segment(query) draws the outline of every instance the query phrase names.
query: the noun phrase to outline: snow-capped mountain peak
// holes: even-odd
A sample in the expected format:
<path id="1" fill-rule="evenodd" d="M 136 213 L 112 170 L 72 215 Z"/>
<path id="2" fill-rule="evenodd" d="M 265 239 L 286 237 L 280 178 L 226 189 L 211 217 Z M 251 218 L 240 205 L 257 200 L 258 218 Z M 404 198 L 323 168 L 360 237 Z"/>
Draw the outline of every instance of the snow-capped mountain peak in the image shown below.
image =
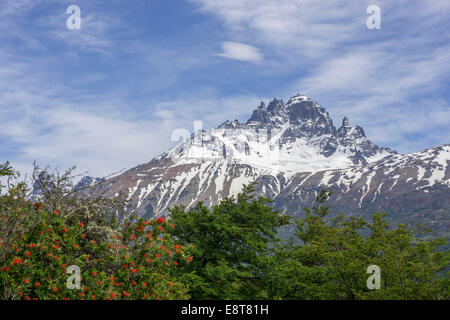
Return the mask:
<path id="1" fill-rule="evenodd" d="M 297 94 L 290 98 L 285 105 L 282 100 L 275 99 L 266 106 L 263 101 L 253 112 L 246 124 L 241 123 L 237 120 L 224 122 L 216 128 L 205 131 L 199 131 L 164 154 L 161 158 L 171 158 L 174 163 L 202 163 L 210 161 L 236 162 L 248 164 L 274 172 L 285 171 L 295 172 L 345 168 L 354 164 L 365 163 L 380 159 L 396 152 L 389 149 L 378 147 L 366 138 L 364 131 L 359 125 L 352 129 L 347 118 L 344 118 L 342 127 L 337 130 L 334 126 L 327 110 L 304 95 Z"/>
<path id="2" fill-rule="evenodd" d="M 312 206 L 315 198 L 324 188 L 334 193 L 328 204 L 336 211 L 360 216 L 382 210 L 389 212 L 393 222 L 405 223 L 427 222 L 437 234 L 447 235 L 450 226 L 447 213 L 450 206 L 450 145 L 433 148 L 420 152 L 401 155 L 389 149 L 377 146 L 368 139 L 361 127 L 353 125 L 346 116 L 342 121 L 342 125 L 336 130 L 326 109 L 303 95 L 295 95 L 285 103 L 277 98 L 267 104 L 261 103 L 252 113 L 248 122 L 226 121 L 214 129 L 197 131 L 187 139 L 148 163 L 140 165 L 108 180 L 103 184 L 107 196 L 114 197 L 122 194 L 129 202 L 126 209 L 147 217 L 169 214 L 169 208 L 180 204 L 190 208 L 200 201 L 209 206 L 216 204 L 225 197 L 233 197 L 240 192 L 244 184 L 256 181 L 256 194 L 273 199 L 275 208 L 284 214 L 296 216 L 302 213 L 301 208 Z"/>

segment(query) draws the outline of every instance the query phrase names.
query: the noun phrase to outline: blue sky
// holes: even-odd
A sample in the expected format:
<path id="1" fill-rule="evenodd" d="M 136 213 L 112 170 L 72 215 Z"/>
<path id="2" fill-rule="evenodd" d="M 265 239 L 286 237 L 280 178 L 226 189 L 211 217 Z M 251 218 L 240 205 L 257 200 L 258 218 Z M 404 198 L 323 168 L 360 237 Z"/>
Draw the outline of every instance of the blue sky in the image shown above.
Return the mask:
<path id="1" fill-rule="evenodd" d="M 175 129 L 182 128 L 193 131 L 193 120 L 202 120 L 204 129 L 211 128 L 228 119 L 246 120 L 261 100 L 267 102 L 275 97 L 286 99 L 297 93 L 305 94 L 328 109 L 337 127 L 343 116 L 348 116 L 352 125 L 360 124 L 375 143 L 404 152 L 411 152 L 438 145 L 450 143 L 450 1 L 440 1 L 254 0 L 107 0 L 0 0 L 0 160 L 10 160 L 19 170 L 29 171 L 33 160 L 61 169 L 76 164 L 80 170 L 99 176 L 147 162 L 174 144 L 169 137 Z M 81 8 L 81 30 L 68 30 L 66 8 L 74 4 Z M 378 5 L 381 9 L 381 29 L 369 30 L 366 26 L 368 5 Z"/>

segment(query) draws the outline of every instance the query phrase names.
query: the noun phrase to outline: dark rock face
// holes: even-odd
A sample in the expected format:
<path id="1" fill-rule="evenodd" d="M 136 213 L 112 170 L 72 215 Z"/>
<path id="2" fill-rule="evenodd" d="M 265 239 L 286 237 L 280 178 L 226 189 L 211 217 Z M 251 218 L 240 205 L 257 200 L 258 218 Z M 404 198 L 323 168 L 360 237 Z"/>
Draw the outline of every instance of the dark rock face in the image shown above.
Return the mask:
<path id="1" fill-rule="evenodd" d="M 248 120 L 248 124 L 250 122 L 259 122 L 262 124 L 264 124 L 269 123 L 270 119 L 269 117 L 269 113 L 264 103 L 262 101 L 261 104 L 257 109 L 253 111 L 252 117 Z"/>
<path id="2" fill-rule="evenodd" d="M 268 108 L 267 108 L 271 116 L 272 115 L 281 114 L 282 111 L 285 105 L 284 104 L 282 99 L 278 100 L 279 99 L 274 99 L 269 103 Z"/>
<path id="3" fill-rule="evenodd" d="M 287 124 L 290 124 L 281 139 L 281 143 L 289 143 L 301 138 L 306 138 L 312 140 L 318 140 L 317 144 L 322 148 L 321 153 L 327 157 L 332 156 L 337 150 L 339 146 L 346 147 L 354 164 L 358 164 L 367 163 L 367 158 L 372 157 L 381 152 L 396 154 L 396 152 L 387 148 L 382 148 L 377 146 L 367 139 L 364 130 L 359 126 L 351 127 L 348 118 L 344 117 L 342 125 L 339 129 L 335 128 L 327 110 L 303 95 L 298 94 L 289 99 L 288 103 L 284 104 L 282 100 L 275 99 L 269 103 L 268 108 L 262 101 L 260 106 L 254 110 L 251 117 L 247 122 L 245 126 L 240 126 L 240 128 L 280 129 Z M 227 121 L 218 128 L 233 128 Z"/>

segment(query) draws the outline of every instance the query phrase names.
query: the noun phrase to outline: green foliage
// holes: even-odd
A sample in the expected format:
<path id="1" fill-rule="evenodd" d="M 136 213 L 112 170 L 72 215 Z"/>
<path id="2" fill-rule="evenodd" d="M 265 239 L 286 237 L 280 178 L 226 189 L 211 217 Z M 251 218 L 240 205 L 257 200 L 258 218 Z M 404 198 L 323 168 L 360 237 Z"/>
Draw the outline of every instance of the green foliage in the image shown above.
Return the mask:
<path id="1" fill-rule="evenodd" d="M 73 209 L 68 212 L 56 210 L 50 211 L 46 210 L 49 206 L 41 202 L 32 203 L 24 198 L 25 193 L 19 192 L 22 187 L 10 187 L 9 193 L 0 197 L 0 216 L 2 229 L 0 235 L 0 299 L 183 299 L 188 299 L 187 290 L 183 284 L 173 277 L 171 270 L 190 262 L 183 247 L 174 243 L 170 235 L 175 226 L 164 219 L 150 220 L 130 218 L 121 225 L 107 213 L 109 206 L 100 207 L 102 200 L 83 200 L 82 207 L 76 208 L 77 200 L 68 197 L 58 202 L 59 207 Z M 81 269 L 81 289 L 70 289 L 67 285 L 68 278 L 72 275 L 67 273 L 67 267 L 75 265 Z M 90 211 L 93 207 L 97 216 L 93 217 Z"/>
<path id="2" fill-rule="evenodd" d="M 413 231 L 402 225 L 390 230 L 385 218 L 386 213 L 376 213 L 369 223 L 356 217 L 347 218 L 341 214 L 328 222 L 324 219 L 329 210 L 324 204 L 329 195 L 324 190 L 317 198 L 319 206 L 305 210 L 305 215 L 296 222 L 296 237 L 302 244 L 296 244 L 292 241 L 278 248 L 277 252 L 272 261 L 272 272 L 266 276 L 269 297 L 287 299 L 449 299 L 449 284 L 448 277 L 443 277 L 441 273 L 449 267 L 449 252 L 438 252 L 438 248 L 447 242 L 443 239 L 416 239 L 413 235 Z M 381 270 L 381 290 L 368 290 L 366 281 L 369 276 L 366 272 L 369 265 L 377 265 Z"/>
<path id="3" fill-rule="evenodd" d="M 193 262 L 177 272 L 190 289 L 190 295 L 195 299 L 240 299 L 244 297 L 249 299 L 260 298 L 262 293 L 262 277 L 267 267 L 267 260 L 271 252 L 271 246 L 278 241 L 276 234 L 279 227 L 285 225 L 289 222 L 288 218 L 280 215 L 267 205 L 271 201 L 261 197 L 256 199 L 253 195 L 254 190 L 252 185 L 245 187 L 235 200 L 228 198 L 210 209 L 199 203 L 187 212 L 183 206 L 177 206 L 171 210 L 171 219 L 177 226 L 173 234 L 183 245 L 191 246 Z"/>
<path id="4" fill-rule="evenodd" d="M 0 195 L 0 299 L 283 299 L 449 299 L 449 258 L 448 243 L 445 239 L 424 237 L 420 229 L 412 229 L 404 225 L 390 228 L 383 213 L 375 213 L 370 221 L 341 215 L 328 219 L 329 208 L 325 205 L 330 193 L 323 191 L 317 198 L 317 206 L 305 210 L 302 216 L 294 220 L 295 236 L 288 240 L 281 240 L 276 236 L 280 227 L 288 226 L 291 220 L 271 208 L 269 199 L 254 196 L 254 185 L 246 186 L 236 199 L 227 198 L 211 208 L 200 203 L 187 211 L 182 205 L 171 208 L 171 221 L 161 217 L 157 219 L 129 217 L 123 221 L 125 202 L 121 198 L 107 199 L 99 193 L 73 189 L 70 170 L 61 175 L 37 168 L 35 177 L 42 192 L 42 201 L 29 202 L 29 190 L 24 182 L 17 181 L 18 174 L 6 163 L 0 165 L 0 177 L 6 184 Z M 381 271 L 381 289 L 369 291 L 367 267 L 377 265 Z M 69 265 L 77 265 L 81 271 L 81 289 L 68 289 L 67 284 Z"/>

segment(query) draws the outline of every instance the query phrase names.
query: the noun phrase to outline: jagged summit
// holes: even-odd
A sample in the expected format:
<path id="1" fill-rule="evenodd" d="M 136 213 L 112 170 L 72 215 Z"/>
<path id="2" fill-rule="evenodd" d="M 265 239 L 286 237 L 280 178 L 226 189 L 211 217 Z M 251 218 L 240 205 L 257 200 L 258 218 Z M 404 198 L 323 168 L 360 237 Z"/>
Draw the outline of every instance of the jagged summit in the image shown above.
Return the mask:
<path id="1" fill-rule="evenodd" d="M 254 110 L 246 123 L 241 123 L 237 120 L 231 121 L 226 121 L 214 129 L 196 132 L 192 136 L 170 150 L 159 158 L 170 158 L 176 163 L 202 163 L 210 161 L 223 161 L 237 163 L 245 163 L 265 168 L 271 171 L 288 171 L 293 172 L 312 171 L 335 168 L 344 168 L 351 165 L 372 162 L 396 152 L 389 149 L 378 147 L 366 138 L 364 131 L 360 126 L 351 127 L 347 118 L 343 119 L 342 127 L 337 130 L 327 110 L 306 96 L 298 94 L 291 97 L 286 104 L 280 99 L 274 99 L 267 105 L 263 102 Z"/>
<path id="2" fill-rule="evenodd" d="M 332 124 L 332 122 L 327 111 L 315 102 L 314 102 L 309 98 L 300 94 L 298 94 L 293 96 L 289 99 L 287 104 L 284 104 L 282 100 L 275 99 L 269 103 L 268 107 L 265 106 L 264 102 L 261 102 L 260 106 L 254 110 L 251 117 L 247 122 L 247 124 L 254 126 L 269 124 L 273 126 L 282 125 L 288 121 L 295 122 L 300 122 L 304 120 L 323 120 Z"/>

